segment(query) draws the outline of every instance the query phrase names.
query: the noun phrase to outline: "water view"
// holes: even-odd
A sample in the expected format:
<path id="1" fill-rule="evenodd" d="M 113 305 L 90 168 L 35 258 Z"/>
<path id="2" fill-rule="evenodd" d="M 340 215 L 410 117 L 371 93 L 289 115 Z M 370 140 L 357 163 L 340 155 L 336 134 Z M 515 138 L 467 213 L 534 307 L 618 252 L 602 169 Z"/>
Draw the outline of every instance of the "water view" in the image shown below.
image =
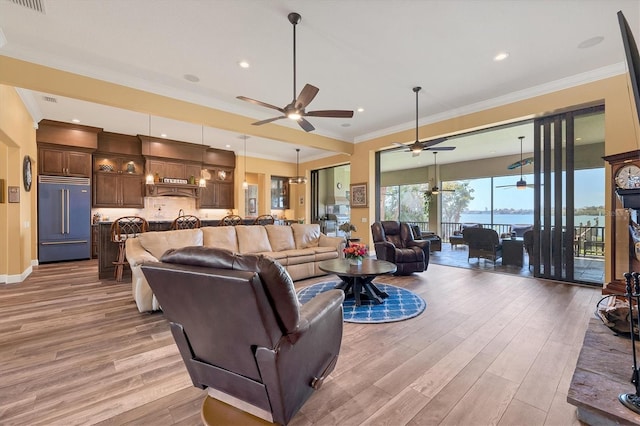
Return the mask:
<path id="1" fill-rule="evenodd" d="M 528 214 L 493 214 L 493 224 L 533 224 L 533 213 Z M 460 213 L 460 223 L 482 223 L 487 224 L 491 223 L 491 212 L 474 212 L 472 213 Z M 583 226 L 604 226 L 604 216 L 588 215 L 578 215 L 574 217 L 574 222 L 575 226 L 580 226 L 581 222 Z"/>

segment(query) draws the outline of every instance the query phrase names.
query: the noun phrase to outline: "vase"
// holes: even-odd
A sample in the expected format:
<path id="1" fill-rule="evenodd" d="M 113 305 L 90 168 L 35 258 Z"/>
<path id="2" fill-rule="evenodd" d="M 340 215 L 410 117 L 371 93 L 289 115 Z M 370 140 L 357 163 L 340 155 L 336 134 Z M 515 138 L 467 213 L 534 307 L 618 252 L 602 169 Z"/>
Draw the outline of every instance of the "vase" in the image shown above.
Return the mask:
<path id="1" fill-rule="evenodd" d="M 358 266 L 362 265 L 362 259 L 358 258 L 349 258 L 349 264 L 351 265 Z"/>

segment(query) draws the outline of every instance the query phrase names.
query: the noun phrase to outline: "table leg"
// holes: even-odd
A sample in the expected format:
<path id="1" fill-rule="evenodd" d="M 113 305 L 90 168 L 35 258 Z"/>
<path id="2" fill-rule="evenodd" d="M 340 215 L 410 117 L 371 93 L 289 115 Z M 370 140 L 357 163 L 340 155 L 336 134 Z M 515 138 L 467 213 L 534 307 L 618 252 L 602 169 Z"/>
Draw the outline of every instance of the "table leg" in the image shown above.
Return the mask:
<path id="1" fill-rule="evenodd" d="M 389 295 L 377 288 L 373 282 L 374 276 L 355 277 L 339 276 L 342 282 L 334 288 L 343 290 L 346 297 L 353 295 L 356 306 L 361 306 L 363 300 L 369 300 L 375 304 L 380 304 L 384 303 L 383 299 L 388 298 Z"/>

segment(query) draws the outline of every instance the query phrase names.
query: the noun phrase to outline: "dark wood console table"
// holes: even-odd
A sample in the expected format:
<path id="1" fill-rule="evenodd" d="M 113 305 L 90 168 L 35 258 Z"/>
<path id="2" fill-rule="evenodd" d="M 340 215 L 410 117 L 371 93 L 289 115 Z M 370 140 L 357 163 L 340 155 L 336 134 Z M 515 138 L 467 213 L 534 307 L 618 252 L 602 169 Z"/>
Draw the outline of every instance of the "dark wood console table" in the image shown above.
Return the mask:
<path id="1" fill-rule="evenodd" d="M 630 382 L 633 360 L 632 356 L 631 339 L 614 335 L 598 318 L 591 318 L 589 324 L 567 396 L 567 402 L 577 407 L 577 416 L 580 421 L 590 425 L 640 424 L 640 416 L 623 406 L 618 400 L 618 394 L 635 392 L 634 385 Z M 640 344 L 636 344 L 637 350 L 640 351 Z"/>

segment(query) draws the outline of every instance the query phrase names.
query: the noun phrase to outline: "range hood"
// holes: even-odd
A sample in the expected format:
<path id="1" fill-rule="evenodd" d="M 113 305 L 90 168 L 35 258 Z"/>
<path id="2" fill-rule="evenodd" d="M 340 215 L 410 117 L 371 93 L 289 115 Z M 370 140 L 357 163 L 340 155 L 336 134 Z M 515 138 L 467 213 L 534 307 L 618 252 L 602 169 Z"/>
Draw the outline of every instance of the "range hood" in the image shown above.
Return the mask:
<path id="1" fill-rule="evenodd" d="M 327 189 L 325 201 L 325 205 L 349 205 L 349 200 L 347 196 L 347 191 L 349 190 L 350 174 L 350 168 L 346 167 L 336 167 L 326 174 L 326 187 Z"/>
<path id="2" fill-rule="evenodd" d="M 349 204 L 349 200 L 347 199 L 345 194 L 339 195 L 333 194 L 329 194 L 326 198 L 325 204 L 328 205 L 347 205 Z"/>

